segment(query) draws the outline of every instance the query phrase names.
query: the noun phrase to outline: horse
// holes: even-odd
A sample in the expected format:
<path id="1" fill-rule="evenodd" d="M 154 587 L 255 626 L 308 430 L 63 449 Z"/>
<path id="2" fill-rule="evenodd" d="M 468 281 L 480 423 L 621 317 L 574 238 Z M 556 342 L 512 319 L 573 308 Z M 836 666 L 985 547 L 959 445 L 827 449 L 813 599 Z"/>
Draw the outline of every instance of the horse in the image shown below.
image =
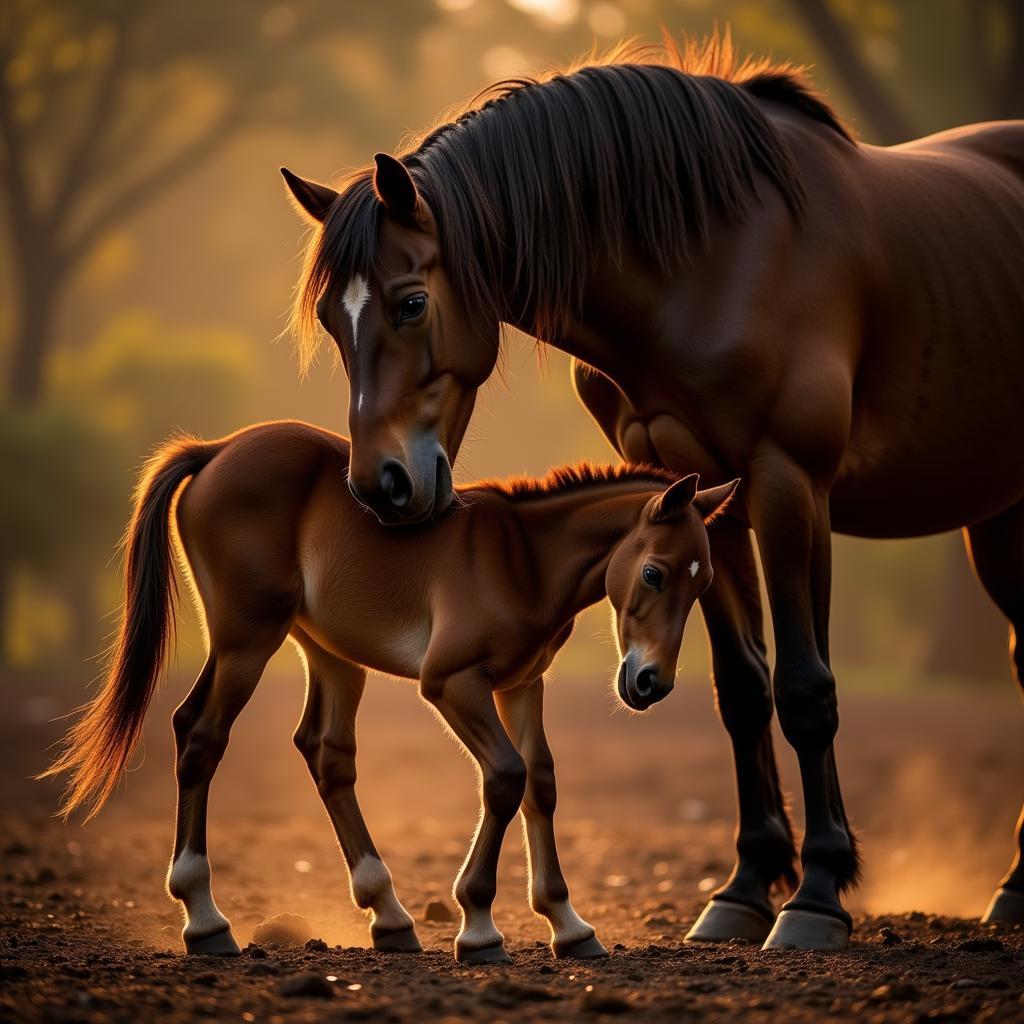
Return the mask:
<path id="1" fill-rule="evenodd" d="M 436 525 L 387 530 L 356 501 L 347 485 L 350 452 L 347 439 L 305 423 L 264 423 L 210 443 L 183 437 L 158 449 L 141 478 L 126 539 L 125 601 L 114 657 L 103 688 L 69 732 L 64 752 L 45 774 L 71 774 L 64 813 L 89 803 L 91 817 L 109 796 L 134 751 L 173 633 L 174 538 L 204 622 L 208 656 L 196 683 L 173 715 L 178 793 L 175 840 L 166 886 L 185 911 L 184 946 L 192 954 L 237 954 L 240 949 L 213 898 L 206 838 L 207 796 L 234 721 L 250 699 L 270 658 L 289 637 L 301 653 L 306 673 L 305 709 L 294 735 L 336 832 L 349 873 L 353 902 L 371 915 L 370 936 L 377 950 L 420 951 L 413 920 L 395 894 L 392 877 L 373 843 L 355 797 L 355 721 L 368 669 L 419 681 L 419 692 L 478 765 L 482 812 L 472 845 L 453 889 L 463 915 L 454 956 L 472 964 L 510 960 L 492 916 L 499 851 L 508 825 L 522 806 L 532 909 L 548 920 L 555 957 L 591 958 L 607 955 L 593 928 L 575 913 L 559 863 L 553 824 L 556 796 L 554 765 L 543 726 L 544 673 L 571 633 L 577 614 L 607 595 L 615 611 L 615 634 L 621 660 L 616 680 L 617 696 L 631 710 L 641 712 L 672 690 L 686 615 L 713 577 L 706 526 L 727 507 L 738 481 L 699 491 L 698 478 L 640 465 L 560 467 L 544 478 L 483 481 L 457 490 L 456 508 Z"/>
<path id="2" fill-rule="evenodd" d="M 349 377 L 352 492 L 386 523 L 436 520 L 452 500 L 451 472 L 480 386 L 493 371 L 504 323 L 571 354 L 578 394 L 620 455 L 721 482 L 741 476 L 742 492 L 712 532 L 716 582 L 702 597 L 718 704 L 732 742 L 738 791 L 737 861 L 689 935 L 692 941 L 763 940 L 768 947 L 844 948 L 853 925 L 841 898 L 859 880 L 860 856 L 843 804 L 834 748 L 839 713 L 828 641 L 832 530 L 863 537 L 910 537 L 963 528 L 977 577 L 1009 621 L 1015 678 L 1024 686 L 1024 645 L 1012 645 L 1024 625 L 1024 445 L 1006 442 L 1024 434 L 1024 121 L 979 123 L 885 149 L 860 143 L 796 67 L 765 62 L 736 62 L 728 36 L 655 50 L 619 49 L 606 59 L 538 79 L 498 83 L 453 120 L 432 128 L 399 157 L 383 154 L 334 188 L 284 171 L 291 198 L 314 229 L 294 311 L 301 361 L 307 365 L 324 332 L 334 338 Z M 796 881 L 796 849 L 776 771 L 770 726 L 774 710 L 799 762 L 806 814 L 799 883 L 777 916 L 771 888 Z M 1016 829 L 1016 856 L 984 919 L 1024 923 L 1024 814 Z M 756 536 L 772 618 L 777 659 L 769 676 L 753 542 Z"/>

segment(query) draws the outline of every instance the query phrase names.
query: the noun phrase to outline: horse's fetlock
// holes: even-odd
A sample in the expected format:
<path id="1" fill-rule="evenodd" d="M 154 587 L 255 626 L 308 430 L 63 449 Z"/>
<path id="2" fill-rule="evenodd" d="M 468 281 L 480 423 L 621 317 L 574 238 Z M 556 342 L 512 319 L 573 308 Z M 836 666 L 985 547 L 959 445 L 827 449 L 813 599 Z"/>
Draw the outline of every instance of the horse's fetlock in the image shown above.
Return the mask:
<path id="1" fill-rule="evenodd" d="M 492 906 L 496 893 L 496 882 L 481 875 L 467 874 L 462 876 L 456 884 L 454 891 L 454 897 L 459 906 L 464 909 L 482 908 Z"/>

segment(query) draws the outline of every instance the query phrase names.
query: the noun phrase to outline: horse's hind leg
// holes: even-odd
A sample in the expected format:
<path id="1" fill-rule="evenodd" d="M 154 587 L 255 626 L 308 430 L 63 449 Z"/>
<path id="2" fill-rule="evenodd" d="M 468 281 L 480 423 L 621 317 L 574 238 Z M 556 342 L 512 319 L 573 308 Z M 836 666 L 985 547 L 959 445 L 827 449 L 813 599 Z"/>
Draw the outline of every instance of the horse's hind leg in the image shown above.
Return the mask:
<path id="1" fill-rule="evenodd" d="M 966 541 L 975 571 L 987 591 L 1010 622 L 1010 649 L 1013 671 L 1019 686 L 1024 692 L 1024 501 L 993 518 L 966 530 Z M 1016 851 L 1010 868 L 984 914 L 983 920 L 1024 925 L 1024 810 L 1022 810 L 1015 832 Z"/>
<path id="2" fill-rule="evenodd" d="M 254 692 L 273 649 L 218 652 L 214 647 L 195 685 L 173 716 L 177 750 L 178 801 L 174 850 L 167 880 L 169 894 L 183 903 L 186 917 L 183 939 L 188 953 L 231 955 L 240 952 L 229 923 L 214 903 L 206 840 L 207 807 L 210 784 L 227 745 L 231 726 Z"/>
<path id="3" fill-rule="evenodd" d="M 568 888 L 561 870 L 556 846 L 553 820 L 557 796 L 553 760 L 544 731 L 543 718 L 543 677 L 524 687 L 495 693 L 495 702 L 506 729 L 527 767 L 527 783 L 521 811 L 524 826 L 530 878 L 530 902 L 533 910 L 548 920 L 552 936 L 552 948 L 556 957 L 591 958 L 607 956 L 607 950 L 597 938 L 593 927 L 580 918 L 570 902 Z"/>
<path id="4" fill-rule="evenodd" d="M 300 643 L 306 656 L 308 677 L 304 713 L 294 736 L 294 742 L 304 757 L 334 828 L 349 871 L 352 897 L 357 906 L 371 914 L 371 936 L 375 950 L 417 953 L 422 948 L 415 931 L 414 921 L 396 897 L 390 872 L 375 847 L 362 815 L 355 795 L 356 765 L 355 719 L 365 684 L 366 671 L 329 654 L 302 635 Z"/>

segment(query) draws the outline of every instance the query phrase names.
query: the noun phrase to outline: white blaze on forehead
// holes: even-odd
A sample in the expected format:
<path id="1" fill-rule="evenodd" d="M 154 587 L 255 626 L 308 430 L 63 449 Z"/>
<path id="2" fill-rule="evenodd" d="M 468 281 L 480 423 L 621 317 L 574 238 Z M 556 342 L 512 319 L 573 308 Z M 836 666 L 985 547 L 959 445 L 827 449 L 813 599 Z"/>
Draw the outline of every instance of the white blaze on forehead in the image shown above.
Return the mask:
<path id="1" fill-rule="evenodd" d="M 357 274 L 350 281 L 342 297 L 342 302 L 351 319 L 353 334 L 353 349 L 357 349 L 358 341 L 358 324 L 362 311 L 368 300 L 370 293 L 367 279 Z"/>
<path id="2" fill-rule="evenodd" d="M 699 569 L 699 562 L 695 560 L 690 563 L 689 571 L 691 578 L 695 577 Z"/>

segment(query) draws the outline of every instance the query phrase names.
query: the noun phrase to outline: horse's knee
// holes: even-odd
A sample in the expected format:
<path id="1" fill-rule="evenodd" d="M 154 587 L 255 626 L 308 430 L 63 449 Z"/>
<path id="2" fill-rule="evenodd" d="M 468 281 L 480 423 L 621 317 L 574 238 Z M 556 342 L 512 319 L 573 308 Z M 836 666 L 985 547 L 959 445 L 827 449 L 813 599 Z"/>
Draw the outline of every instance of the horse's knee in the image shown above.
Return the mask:
<path id="1" fill-rule="evenodd" d="M 523 800 L 527 783 L 527 770 L 522 758 L 517 755 L 507 757 L 485 773 L 483 784 L 483 798 L 487 810 L 501 821 L 509 822 L 517 812 Z"/>
<path id="2" fill-rule="evenodd" d="M 728 732 L 735 739 L 746 737 L 756 739 L 763 735 L 770 724 L 774 708 L 768 671 L 764 661 L 748 655 L 730 656 L 716 656 L 713 669 L 716 698 L 719 713 Z"/>
<path id="3" fill-rule="evenodd" d="M 776 671 L 775 684 L 775 701 L 782 730 L 787 740 L 795 749 L 808 748 L 826 748 L 830 746 L 838 729 L 838 710 L 834 677 L 828 667 L 820 662 L 816 665 L 779 667 Z"/>
<path id="4" fill-rule="evenodd" d="M 525 809 L 531 814 L 543 817 L 552 817 L 555 811 L 557 802 L 557 789 L 553 761 L 549 758 L 531 764 L 528 776 L 525 794 Z"/>

